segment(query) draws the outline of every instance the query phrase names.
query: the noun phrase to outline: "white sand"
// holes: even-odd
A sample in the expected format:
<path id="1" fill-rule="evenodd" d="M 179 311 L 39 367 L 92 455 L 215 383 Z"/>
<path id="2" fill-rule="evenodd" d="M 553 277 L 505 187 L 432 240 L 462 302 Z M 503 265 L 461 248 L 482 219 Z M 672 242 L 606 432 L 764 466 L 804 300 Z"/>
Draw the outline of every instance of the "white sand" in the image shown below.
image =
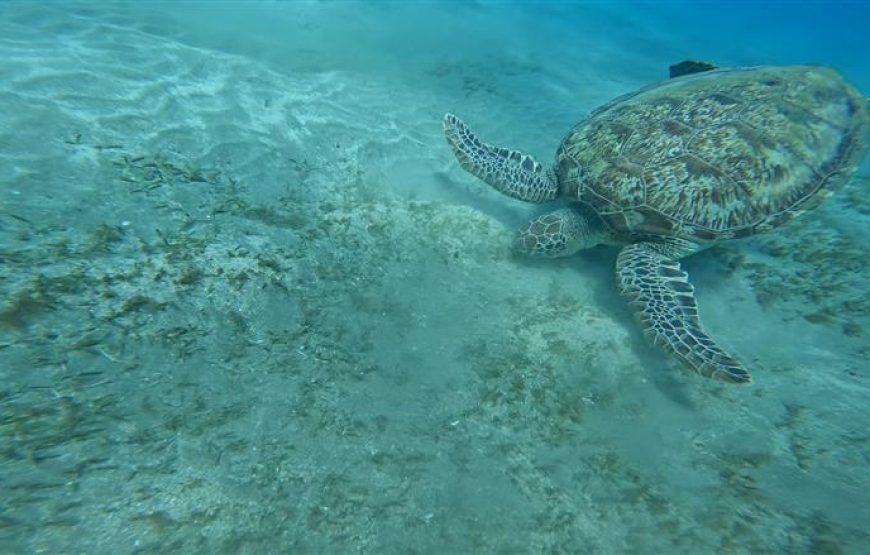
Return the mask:
<path id="1" fill-rule="evenodd" d="M 488 7 L 426 8 L 433 19 L 420 33 L 402 26 L 402 9 L 346 7 L 354 24 L 337 21 L 344 6 L 261 4 L 273 17 L 235 11 L 239 27 L 252 26 L 251 40 L 215 45 L 220 26 L 190 6 L 175 13 L 143 13 L 130 6 L 70 10 L 16 6 L 0 22 L 0 552 L 557 552 L 855 552 L 869 540 L 868 377 L 867 181 L 857 181 L 831 203 L 784 233 L 700 254 L 688 261 L 708 329 L 752 369 L 756 384 L 738 388 L 692 376 L 646 345 L 611 280 L 615 252 L 604 248 L 560 261 L 522 261 L 509 255 L 510 230 L 536 209 L 499 196 L 460 171 L 440 135 L 440 113 L 457 110 L 489 139 L 549 157 L 573 117 L 657 74 L 653 53 L 622 55 L 625 44 L 600 29 L 622 19 L 604 9 L 590 13 L 588 45 L 559 60 L 542 58 L 526 35 L 508 52 L 493 42 L 524 21 L 516 13 L 490 25 Z M 376 62 L 370 56 L 416 38 L 429 46 L 444 42 L 444 28 L 456 31 L 444 55 L 413 58 L 414 75 L 403 74 L 401 51 Z M 680 42 L 665 29 L 637 27 L 637 34 L 669 54 Z M 483 32 L 478 59 L 460 57 L 475 44 L 462 30 Z M 393 31 L 374 36 L 361 31 L 378 22 Z"/>

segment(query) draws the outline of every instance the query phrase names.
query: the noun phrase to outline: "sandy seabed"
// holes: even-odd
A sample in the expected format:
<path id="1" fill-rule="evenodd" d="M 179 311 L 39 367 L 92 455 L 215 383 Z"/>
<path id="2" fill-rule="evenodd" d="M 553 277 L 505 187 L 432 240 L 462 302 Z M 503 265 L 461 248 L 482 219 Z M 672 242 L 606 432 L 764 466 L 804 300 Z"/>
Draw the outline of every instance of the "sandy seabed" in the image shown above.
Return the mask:
<path id="1" fill-rule="evenodd" d="M 497 196 L 458 169 L 440 134 L 440 114 L 456 105 L 481 106 L 489 94 L 497 107 L 467 114 L 490 140 L 529 140 L 534 149 L 554 124 L 531 131 L 541 105 L 525 113 L 528 135 L 486 118 L 510 107 L 481 67 L 435 63 L 427 75 L 448 85 L 425 92 L 342 70 L 275 71 L 249 58 L 202 49 L 100 14 L 34 7 L 0 18 L 0 442 L 0 552 L 448 553 L 709 553 L 856 553 L 870 542 L 868 374 L 870 317 L 866 268 L 870 201 L 866 172 L 820 210 L 781 233 L 710 250 L 687 261 L 708 329 L 753 370 L 755 385 L 740 388 L 692 376 L 646 345 L 612 283 L 613 250 L 602 249 L 559 261 L 523 261 L 510 255 L 510 229 L 529 209 Z M 458 83 L 466 95 L 459 101 L 446 90 Z"/>

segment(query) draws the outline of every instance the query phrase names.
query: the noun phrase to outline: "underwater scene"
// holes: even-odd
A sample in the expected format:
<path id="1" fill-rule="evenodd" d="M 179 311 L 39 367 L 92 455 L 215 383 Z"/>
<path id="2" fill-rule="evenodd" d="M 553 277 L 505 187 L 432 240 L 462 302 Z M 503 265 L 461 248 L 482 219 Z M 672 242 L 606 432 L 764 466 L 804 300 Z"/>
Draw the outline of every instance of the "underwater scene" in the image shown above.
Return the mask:
<path id="1" fill-rule="evenodd" d="M 0 553 L 647 554 L 870 554 L 870 161 L 865 157 L 870 125 L 870 7 L 859 2 L 462 2 L 241 1 L 237 2 L 7 2 L 0 4 Z"/>

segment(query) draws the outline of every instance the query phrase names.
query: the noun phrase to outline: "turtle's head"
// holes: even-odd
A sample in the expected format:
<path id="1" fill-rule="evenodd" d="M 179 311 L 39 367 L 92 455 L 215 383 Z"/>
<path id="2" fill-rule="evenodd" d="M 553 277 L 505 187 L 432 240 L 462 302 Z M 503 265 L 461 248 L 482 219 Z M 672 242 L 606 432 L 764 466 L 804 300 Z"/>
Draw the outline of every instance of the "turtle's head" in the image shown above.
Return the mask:
<path id="1" fill-rule="evenodd" d="M 514 241 L 514 249 L 518 254 L 549 257 L 564 257 L 605 242 L 606 235 L 595 227 L 589 221 L 579 210 L 572 208 L 565 208 L 538 217 L 530 221 L 524 228 L 520 229 Z"/>

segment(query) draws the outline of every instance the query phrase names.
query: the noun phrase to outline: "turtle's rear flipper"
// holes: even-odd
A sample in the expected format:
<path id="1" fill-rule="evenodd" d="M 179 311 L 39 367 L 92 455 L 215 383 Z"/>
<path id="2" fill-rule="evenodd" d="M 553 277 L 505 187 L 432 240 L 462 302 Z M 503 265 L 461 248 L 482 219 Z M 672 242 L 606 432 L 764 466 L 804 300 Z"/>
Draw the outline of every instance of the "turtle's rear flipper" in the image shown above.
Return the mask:
<path id="1" fill-rule="evenodd" d="M 617 262 L 617 277 L 621 292 L 631 305 L 648 339 L 672 353 L 690 368 L 704 376 L 734 383 L 746 383 L 751 381 L 750 375 L 737 360 L 722 349 L 706 334 L 701 325 L 693 289 L 686 272 L 681 269 L 678 261 L 667 255 L 668 246 L 649 243 L 637 243 L 625 247 L 619 254 Z"/>
<path id="2" fill-rule="evenodd" d="M 718 69 L 718 67 L 714 64 L 707 62 L 691 60 L 686 60 L 669 66 L 669 74 L 670 78 L 673 78 L 689 74 L 698 73 Z"/>
<path id="3" fill-rule="evenodd" d="M 454 115 L 448 113 L 444 116 L 443 127 L 446 138 L 455 155 L 463 168 L 504 194 L 528 202 L 543 202 L 555 199 L 558 193 L 558 183 L 553 173 L 530 156 L 517 151 L 492 146 L 480 141 L 464 122 Z"/>

